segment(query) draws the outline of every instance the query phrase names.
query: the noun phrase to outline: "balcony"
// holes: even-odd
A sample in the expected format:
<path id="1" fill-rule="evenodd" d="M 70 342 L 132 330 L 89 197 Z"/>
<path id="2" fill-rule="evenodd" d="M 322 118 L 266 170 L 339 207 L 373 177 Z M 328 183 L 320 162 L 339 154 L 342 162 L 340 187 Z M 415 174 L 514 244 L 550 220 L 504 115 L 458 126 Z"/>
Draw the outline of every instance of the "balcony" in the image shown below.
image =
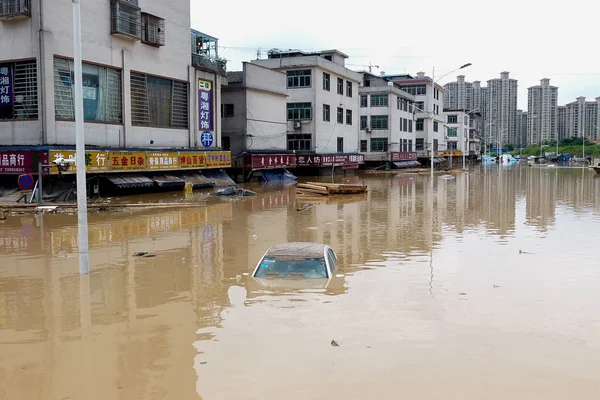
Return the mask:
<path id="1" fill-rule="evenodd" d="M 30 0 L 0 0 L 0 20 L 4 21 L 14 19 L 26 18 L 30 18 L 31 16 Z"/>
<path id="2" fill-rule="evenodd" d="M 111 34 L 134 40 L 141 40 L 141 11 L 137 4 L 137 0 L 111 0 Z"/>
<path id="3" fill-rule="evenodd" d="M 196 68 L 208 72 L 215 72 L 223 76 L 227 75 L 226 74 L 226 61 L 219 59 L 212 59 L 200 54 L 192 54 L 192 65 Z"/>

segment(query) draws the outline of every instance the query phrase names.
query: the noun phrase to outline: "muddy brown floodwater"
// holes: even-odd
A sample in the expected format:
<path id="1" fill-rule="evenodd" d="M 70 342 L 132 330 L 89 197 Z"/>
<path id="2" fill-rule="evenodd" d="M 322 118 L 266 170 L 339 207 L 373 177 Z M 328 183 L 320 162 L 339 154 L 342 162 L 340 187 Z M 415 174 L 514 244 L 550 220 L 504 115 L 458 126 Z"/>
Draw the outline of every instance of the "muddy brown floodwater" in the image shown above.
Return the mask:
<path id="1" fill-rule="evenodd" d="M 9 218 L 0 224 L 0 399 L 128 399 L 470 399 L 600 399 L 600 268 L 597 233 L 600 229 L 600 181 L 591 170 L 517 167 L 477 169 L 447 181 L 437 176 L 432 189 L 428 176 L 368 175 L 348 179 L 366 183 L 371 191 L 366 196 L 337 199 L 322 198 L 317 206 L 303 211 L 292 188 L 251 186 L 259 196 L 239 200 L 211 197 L 207 193 L 171 194 L 131 198 L 126 201 L 194 201 L 198 207 L 89 215 L 91 274 L 78 276 L 76 215 L 28 215 Z M 339 274 L 327 286 L 296 283 L 287 288 L 263 286 L 246 275 L 269 246 L 284 241 L 317 241 L 329 244 L 339 253 Z M 156 253 L 154 258 L 131 257 L 138 250 Z"/>

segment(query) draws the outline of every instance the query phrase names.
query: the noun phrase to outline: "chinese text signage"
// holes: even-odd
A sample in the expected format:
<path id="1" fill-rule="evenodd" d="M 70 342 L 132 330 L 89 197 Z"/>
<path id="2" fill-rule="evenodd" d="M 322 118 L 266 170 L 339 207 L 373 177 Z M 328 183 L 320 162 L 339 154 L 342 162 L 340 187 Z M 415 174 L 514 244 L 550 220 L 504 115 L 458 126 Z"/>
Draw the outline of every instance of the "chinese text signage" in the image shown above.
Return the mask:
<path id="1" fill-rule="evenodd" d="M 152 153 L 147 153 L 147 157 L 148 169 L 152 170 L 179 169 L 179 156 L 177 152 L 154 152 Z"/>
<path id="2" fill-rule="evenodd" d="M 85 152 L 86 172 L 92 173 L 108 172 L 109 166 L 108 155 L 106 151 L 94 151 L 90 150 Z M 69 168 L 65 171 L 60 171 L 63 173 L 76 173 L 76 152 L 73 150 L 49 150 L 49 160 L 51 165 L 55 159 L 61 158 L 74 161 L 69 166 Z M 51 174 L 58 174 L 58 170 L 56 166 L 53 166 L 49 169 Z"/>
<path id="3" fill-rule="evenodd" d="M 285 154 L 278 154 L 272 155 L 267 154 L 263 155 L 258 155 L 246 156 L 245 164 L 247 169 L 271 169 L 278 168 L 295 167 L 297 164 L 297 159 L 296 155 Z"/>
<path id="4" fill-rule="evenodd" d="M 206 166 L 206 156 L 204 152 L 180 152 L 179 155 L 180 164 L 180 168 L 202 168 Z"/>
<path id="5" fill-rule="evenodd" d="M 146 162 L 147 152 L 135 152 L 113 151 L 109 152 L 110 168 L 111 171 L 136 171 L 145 170 L 147 165 Z"/>
<path id="6" fill-rule="evenodd" d="M 364 164 L 364 154 L 331 154 L 329 155 L 314 155 L 298 156 L 298 166 L 309 166 L 313 167 L 328 166 L 343 166 Z"/>
<path id="7" fill-rule="evenodd" d="M 47 163 L 47 155 L 45 152 L 31 151 L 2 151 L 0 154 L 0 173 L 5 174 L 17 174 L 38 173 L 38 165 L 41 161 L 42 164 Z"/>
<path id="8" fill-rule="evenodd" d="M 213 89 L 212 82 L 208 81 L 200 80 L 198 82 L 198 92 L 199 122 L 199 126 L 200 130 L 205 131 L 209 131 L 213 129 L 213 110 L 212 103 Z"/>
<path id="9" fill-rule="evenodd" d="M 417 153 L 413 152 L 392 152 L 391 155 L 391 161 L 396 162 L 394 161 L 398 161 L 417 160 Z"/>
<path id="10" fill-rule="evenodd" d="M 231 164 L 231 153 L 227 151 L 225 152 L 206 152 L 206 167 L 210 168 L 215 167 L 229 167 Z"/>
<path id="11" fill-rule="evenodd" d="M 6 64 L 0 64 L 0 107 L 12 107 L 13 103 L 13 86 L 12 71 L 12 67 Z"/>

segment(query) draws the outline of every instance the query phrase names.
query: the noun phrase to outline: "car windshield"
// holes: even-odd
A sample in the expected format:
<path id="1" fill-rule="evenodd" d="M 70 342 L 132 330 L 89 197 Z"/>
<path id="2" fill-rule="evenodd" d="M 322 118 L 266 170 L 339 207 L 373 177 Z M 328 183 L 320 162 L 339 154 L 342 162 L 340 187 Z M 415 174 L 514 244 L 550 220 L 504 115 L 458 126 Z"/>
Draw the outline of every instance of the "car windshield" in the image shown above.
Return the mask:
<path id="1" fill-rule="evenodd" d="M 327 273 L 325 260 L 321 258 L 300 259 L 296 260 L 292 259 L 276 259 L 265 257 L 261 262 L 254 276 L 258 278 L 267 277 L 297 276 L 310 279 L 327 278 Z"/>

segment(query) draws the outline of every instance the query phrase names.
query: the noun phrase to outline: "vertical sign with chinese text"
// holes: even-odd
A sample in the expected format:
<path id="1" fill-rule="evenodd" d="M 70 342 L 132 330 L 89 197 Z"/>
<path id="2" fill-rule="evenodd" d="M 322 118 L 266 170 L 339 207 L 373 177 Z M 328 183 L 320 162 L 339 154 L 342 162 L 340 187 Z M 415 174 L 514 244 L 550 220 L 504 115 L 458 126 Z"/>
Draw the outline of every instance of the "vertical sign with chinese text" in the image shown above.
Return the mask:
<path id="1" fill-rule="evenodd" d="M 13 90 L 12 67 L 8 64 L 0 64 L 0 107 L 13 107 Z"/>
<path id="2" fill-rule="evenodd" d="M 198 96 L 199 118 L 199 129 L 202 131 L 211 131 L 213 128 L 213 105 L 212 101 L 213 93 L 213 83 L 209 81 L 198 80 Z"/>

